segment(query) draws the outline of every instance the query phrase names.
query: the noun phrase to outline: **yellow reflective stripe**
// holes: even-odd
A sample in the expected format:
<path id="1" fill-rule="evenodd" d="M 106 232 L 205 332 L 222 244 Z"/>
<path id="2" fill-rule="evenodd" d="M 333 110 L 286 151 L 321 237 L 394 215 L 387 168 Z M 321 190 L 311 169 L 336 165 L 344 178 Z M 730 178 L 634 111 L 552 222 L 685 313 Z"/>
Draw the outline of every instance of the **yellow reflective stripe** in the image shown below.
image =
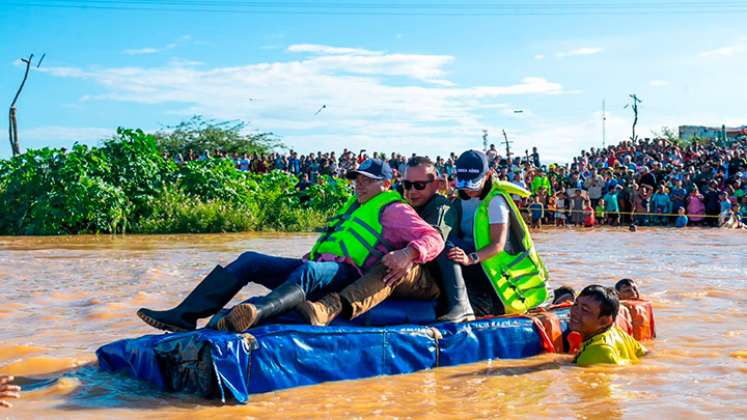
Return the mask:
<path id="1" fill-rule="evenodd" d="M 521 252 L 517 258 L 513 260 L 510 264 L 506 266 L 504 271 L 507 271 L 517 265 L 524 260 L 529 257 L 529 252 L 525 251 Z"/>
<path id="2" fill-rule="evenodd" d="M 380 243 L 389 251 L 393 250 L 394 246 L 388 241 L 372 227 L 360 218 L 357 217 L 352 220 L 356 223 L 365 229 L 370 233 L 377 239 L 378 243 Z"/>
<path id="3" fill-rule="evenodd" d="M 369 243 L 357 232 L 353 230 L 349 230 L 348 233 L 354 238 L 360 242 L 369 252 L 370 253 L 376 253 L 380 255 L 384 255 L 382 253 Z"/>

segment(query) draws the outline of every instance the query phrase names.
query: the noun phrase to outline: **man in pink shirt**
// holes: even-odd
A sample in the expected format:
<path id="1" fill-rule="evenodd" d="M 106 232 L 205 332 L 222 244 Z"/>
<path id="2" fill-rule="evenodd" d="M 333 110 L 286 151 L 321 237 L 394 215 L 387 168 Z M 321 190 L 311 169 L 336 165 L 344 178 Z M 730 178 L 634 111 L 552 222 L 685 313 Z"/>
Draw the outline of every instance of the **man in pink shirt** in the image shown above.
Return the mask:
<path id="1" fill-rule="evenodd" d="M 346 204 L 345 213 L 336 215 L 310 254 L 301 259 L 272 256 L 250 251 L 244 253 L 226 267 L 217 266 L 177 307 L 166 311 L 158 311 L 142 308 L 136 314 L 154 328 L 172 331 L 184 331 L 196 329 L 196 320 L 218 313 L 240 289 L 250 282 L 260 284 L 272 290 L 268 295 L 238 304 L 226 313 L 214 318 L 209 325 L 218 329 L 240 332 L 252 327 L 262 320 L 276 316 L 294 308 L 308 299 L 315 300 L 331 292 L 339 291 L 359 278 L 363 271 L 382 261 L 391 277 L 404 276 L 414 264 L 424 263 L 435 259 L 444 248 L 444 242 L 438 231 L 420 218 L 417 213 L 398 196 L 390 192 L 392 171 L 386 162 L 370 158 L 349 174 L 355 185 L 356 202 Z M 375 246 L 365 243 L 355 222 L 359 222 L 377 238 Z M 377 214 L 381 233 L 361 221 L 373 213 Z M 360 252 L 361 243 L 368 251 Z"/>
<path id="2" fill-rule="evenodd" d="M 432 267 L 426 267 L 413 260 L 405 273 L 391 270 L 386 257 L 379 263 L 366 270 L 363 276 L 339 292 L 330 293 L 318 301 L 309 299 L 298 307 L 300 313 L 312 325 L 320 326 L 327 325 L 337 318 L 353 319 L 365 313 L 391 296 L 398 298 L 430 300 L 437 298 L 441 293 L 441 286 L 446 283 L 453 283 L 444 278 L 452 268 L 450 263 L 444 268 L 440 281 L 431 271 L 441 271 L 442 256 L 437 256 Z M 455 221 L 448 198 L 438 194 L 441 184 L 434 163 L 426 157 L 414 156 L 408 162 L 403 181 L 404 196 L 422 219 L 418 218 L 392 220 L 392 234 L 404 232 L 426 232 L 421 223 L 425 221 L 435 228 L 443 238 L 447 237 Z M 448 317 L 444 320 L 457 321 L 475 319 L 465 295 L 461 299 L 454 287 L 443 287 L 446 297 Z M 393 207 L 388 207 L 381 220 L 385 221 L 387 211 Z M 448 262 L 444 251 L 442 258 Z"/>

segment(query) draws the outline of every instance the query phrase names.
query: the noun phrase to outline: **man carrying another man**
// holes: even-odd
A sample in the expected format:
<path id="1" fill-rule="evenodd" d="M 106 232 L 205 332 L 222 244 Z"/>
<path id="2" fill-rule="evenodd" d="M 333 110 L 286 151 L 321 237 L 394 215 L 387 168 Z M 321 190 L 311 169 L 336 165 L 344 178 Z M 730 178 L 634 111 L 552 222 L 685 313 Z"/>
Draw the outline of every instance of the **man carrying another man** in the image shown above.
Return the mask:
<path id="1" fill-rule="evenodd" d="M 405 196 L 425 220 L 437 227 L 442 234 L 450 239 L 448 248 L 428 267 L 415 267 L 399 281 L 382 268 L 373 270 L 338 294 L 331 294 L 316 302 L 305 302 L 300 309 L 312 325 L 326 325 L 342 313 L 347 318 L 353 318 L 370 309 L 390 296 L 429 299 L 436 295 L 434 279 L 439 278 L 447 303 L 446 314 L 438 319 L 455 322 L 474 319 L 473 310 L 478 316 L 522 313 L 547 301 L 549 295 L 545 283 L 547 272 L 533 248 L 528 230 L 511 198 L 511 194 L 528 194 L 526 191 L 511 184 L 494 181 L 485 154 L 479 151 L 471 150 L 462 154 L 457 161 L 457 186 L 460 190 L 460 197 L 447 212 L 449 203 L 438 194 L 438 182 L 432 162 L 424 158 L 413 159 L 405 172 Z"/>
<path id="2" fill-rule="evenodd" d="M 454 264 L 444 250 L 433 262 L 426 265 L 411 264 L 405 275 L 393 272 L 383 264 L 376 265 L 358 280 L 338 293 L 331 293 L 316 302 L 307 301 L 298 308 L 311 325 L 327 325 L 339 316 L 349 319 L 356 318 L 390 297 L 430 300 L 438 297 L 441 292 L 445 295 L 446 311 L 440 320 L 456 322 L 475 319 L 468 300 L 463 279 L 455 274 Z M 422 218 L 438 230 L 443 238 L 447 238 L 455 221 L 455 215 L 450 209 L 450 203 L 444 196 L 438 193 L 441 181 L 438 176 L 433 162 L 428 158 L 416 156 L 408 161 L 403 180 L 404 196 Z M 438 280 L 439 276 L 441 281 L 439 288 Z"/>
<path id="3" fill-rule="evenodd" d="M 196 320 L 216 314 L 241 288 L 251 281 L 272 289 L 268 295 L 234 306 L 230 311 L 211 320 L 210 325 L 222 330 L 241 332 L 268 318 L 279 315 L 296 307 L 307 299 L 317 299 L 331 292 L 339 291 L 359 278 L 362 272 L 381 262 L 386 266 L 390 280 L 397 280 L 408 272 L 414 263 L 424 263 L 435 259 L 443 249 L 445 243 L 438 231 L 422 220 L 410 206 L 402 202 L 401 195 L 390 191 L 392 170 L 384 161 L 369 159 L 361 163 L 358 169 L 350 174 L 354 178 L 355 195 L 332 220 L 307 257 L 303 259 L 277 257 L 254 252 L 246 252 L 225 268 L 218 266 L 175 308 L 165 311 L 156 311 L 144 308 L 138 309 L 138 316 L 154 328 L 172 331 L 184 331 L 196 329 Z"/>

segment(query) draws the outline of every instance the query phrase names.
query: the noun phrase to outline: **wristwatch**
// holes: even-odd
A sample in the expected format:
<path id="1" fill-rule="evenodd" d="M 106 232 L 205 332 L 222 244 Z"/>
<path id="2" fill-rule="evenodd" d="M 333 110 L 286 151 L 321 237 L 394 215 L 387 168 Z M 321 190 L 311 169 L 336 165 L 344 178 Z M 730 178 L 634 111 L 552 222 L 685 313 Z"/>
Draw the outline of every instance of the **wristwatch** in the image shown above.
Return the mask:
<path id="1" fill-rule="evenodd" d="M 478 256 L 477 252 L 473 252 L 468 255 L 470 259 L 470 263 L 473 264 L 475 264 L 479 262 L 479 254 Z"/>

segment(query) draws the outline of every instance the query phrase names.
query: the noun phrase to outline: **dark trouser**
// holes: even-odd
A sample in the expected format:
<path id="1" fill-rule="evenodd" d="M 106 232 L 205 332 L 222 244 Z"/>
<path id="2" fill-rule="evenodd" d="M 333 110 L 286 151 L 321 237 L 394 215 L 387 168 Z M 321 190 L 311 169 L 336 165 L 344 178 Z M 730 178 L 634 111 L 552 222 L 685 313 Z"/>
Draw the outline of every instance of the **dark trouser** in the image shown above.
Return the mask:
<path id="1" fill-rule="evenodd" d="M 477 264 L 469 266 L 462 266 L 462 271 L 464 278 L 470 303 L 477 317 L 492 315 L 501 315 L 505 313 L 504 307 L 480 265 Z"/>
<path id="2" fill-rule="evenodd" d="M 274 289 L 285 283 L 295 283 L 301 287 L 309 300 L 315 300 L 330 292 L 338 292 L 361 276 L 355 268 L 347 263 L 306 261 L 301 259 L 272 256 L 250 251 L 242 254 L 225 268 L 228 271 L 246 284 L 252 282 L 262 285 L 270 289 Z"/>
<path id="3" fill-rule="evenodd" d="M 719 225 L 719 210 L 713 209 L 707 209 L 705 213 L 706 213 L 705 224 L 709 225 L 707 226 L 718 227 Z"/>

